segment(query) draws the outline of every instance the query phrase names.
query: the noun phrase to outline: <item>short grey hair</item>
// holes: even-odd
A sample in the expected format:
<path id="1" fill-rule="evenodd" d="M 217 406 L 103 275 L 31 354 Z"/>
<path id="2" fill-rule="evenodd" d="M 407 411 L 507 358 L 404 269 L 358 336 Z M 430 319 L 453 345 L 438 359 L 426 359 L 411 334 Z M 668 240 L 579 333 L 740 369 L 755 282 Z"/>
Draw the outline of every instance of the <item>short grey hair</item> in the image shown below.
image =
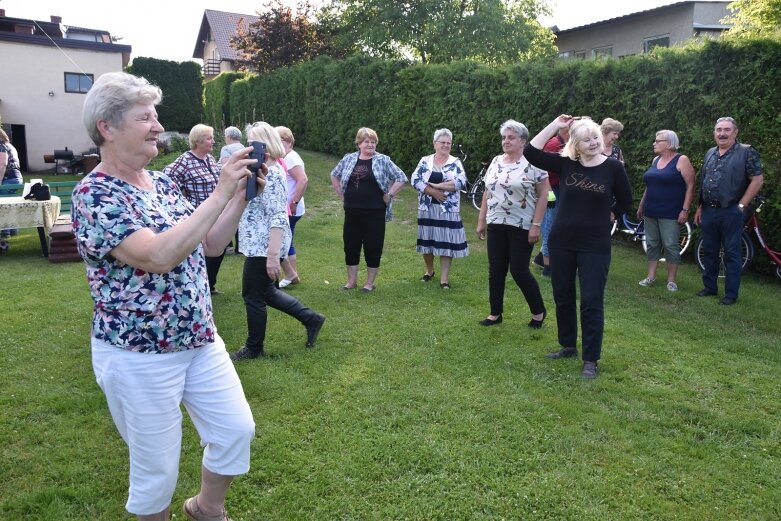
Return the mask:
<path id="1" fill-rule="evenodd" d="M 656 136 L 663 136 L 663 139 L 667 140 L 670 149 L 674 150 L 678 150 L 679 146 L 680 146 L 679 139 L 677 135 L 674 131 L 664 129 L 656 132 Z"/>
<path id="2" fill-rule="evenodd" d="M 121 127 L 125 113 L 139 103 L 158 105 L 162 99 L 162 92 L 160 88 L 152 84 L 144 78 L 121 72 L 113 72 L 101 75 L 88 92 L 85 98 L 82 116 L 83 123 L 92 141 L 99 147 L 104 143 L 104 139 L 97 127 L 98 121 L 105 121 L 115 128 Z"/>
<path id="3" fill-rule="evenodd" d="M 717 119 L 716 124 L 717 125 L 722 122 L 729 122 L 733 125 L 736 130 L 738 127 L 737 123 L 735 119 L 727 116 L 728 117 L 721 117 Z"/>
<path id="4" fill-rule="evenodd" d="M 435 142 L 441 137 L 444 135 L 448 137 L 451 141 L 452 143 L 453 136 L 452 132 L 448 129 L 447 128 L 444 128 L 436 130 L 433 136 L 433 141 Z"/>
<path id="5" fill-rule="evenodd" d="M 235 141 L 242 141 L 242 134 L 241 130 L 234 126 L 230 126 L 224 129 L 224 133 L 225 139 L 229 138 Z"/>
<path id="6" fill-rule="evenodd" d="M 500 134 L 504 133 L 504 131 L 508 129 L 512 131 L 522 139 L 528 141 L 529 132 L 526 126 L 521 123 L 514 120 L 510 119 L 501 124 L 500 129 Z"/>
<path id="7" fill-rule="evenodd" d="M 614 131 L 618 133 L 622 132 L 624 129 L 624 125 L 619 121 L 612 118 L 605 118 L 600 126 L 601 132 L 604 134 Z"/>
<path id="8" fill-rule="evenodd" d="M 192 151 L 197 147 L 197 145 L 206 140 L 206 138 L 214 135 L 214 130 L 212 127 L 202 124 L 196 124 L 190 131 L 188 138 L 189 144 Z"/>

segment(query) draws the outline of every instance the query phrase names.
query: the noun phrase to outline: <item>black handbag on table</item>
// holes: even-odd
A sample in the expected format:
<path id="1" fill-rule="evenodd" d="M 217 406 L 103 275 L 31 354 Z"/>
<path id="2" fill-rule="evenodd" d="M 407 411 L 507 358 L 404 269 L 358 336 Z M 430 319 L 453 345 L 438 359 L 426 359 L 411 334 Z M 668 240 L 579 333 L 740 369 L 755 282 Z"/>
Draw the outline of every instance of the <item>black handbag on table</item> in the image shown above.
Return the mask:
<path id="1" fill-rule="evenodd" d="M 36 183 L 30 187 L 30 191 L 24 198 L 28 200 L 46 201 L 51 199 L 51 194 L 49 186 L 45 184 L 40 183 Z"/>

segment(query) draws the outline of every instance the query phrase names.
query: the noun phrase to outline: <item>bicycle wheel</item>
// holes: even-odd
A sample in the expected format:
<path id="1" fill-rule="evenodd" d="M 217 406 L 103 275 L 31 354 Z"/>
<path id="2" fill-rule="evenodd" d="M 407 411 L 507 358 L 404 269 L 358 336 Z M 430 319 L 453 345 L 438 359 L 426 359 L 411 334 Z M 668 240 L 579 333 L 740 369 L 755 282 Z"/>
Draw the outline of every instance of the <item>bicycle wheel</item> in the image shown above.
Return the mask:
<path id="1" fill-rule="evenodd" d="M 753 244 L 749 235 L 744 231 L 741 237 L 741 246 L 742 264 L 741 269 L 744 271 L 754 256 Z M 701 271 L 704 271 L 703 248 L 703 241 L 701 237 L 697 242 L 695 249 L 695 257 L 697 264 Z M 724 252 L 722 247 L 719 253 L 719 277 L 725 277 L 726 272 L 723 260 Z"/>
<path id="2" fill-rule="evenodd" d="M 688 248 L 691 242 L 692 230 L 690 223 L 688 221 L 681 225 L 680 231 L 679 242 L 681 249 L 681 255 L 683 255 Z"/>
<path id="3" fill-rule="evenodd" d="M 691 242 L 691 233 L 692 235 L 691 225 L 687 222 L 680 225 L 680 233 L 679 238 L 680 254 L 683 255 L 688 248 Z M 644 234 L 641 241 L 644 250 L 647 254 L 647 247 L 645 235 Z M 666 260 L 661 257 L 660 261 L 664 262 Z"/>
<path id="4" fill-rule="evenodd" d="M 483 171 L 474 183 L 470 189 L 469 197 L 471 200 L 473 206 L 478 210 L 480 209 L 482 202 L 485 186 L 483 178 Z"/>

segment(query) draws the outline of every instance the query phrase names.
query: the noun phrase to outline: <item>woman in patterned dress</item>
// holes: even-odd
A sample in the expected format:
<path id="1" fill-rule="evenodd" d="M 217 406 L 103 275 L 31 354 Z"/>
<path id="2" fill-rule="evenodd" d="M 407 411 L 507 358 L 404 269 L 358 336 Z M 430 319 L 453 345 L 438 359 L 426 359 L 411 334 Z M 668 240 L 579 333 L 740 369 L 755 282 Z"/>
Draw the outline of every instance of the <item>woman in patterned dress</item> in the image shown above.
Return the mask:
<path id="1" fill-rule="evenodd" d="M 621 148 L 615 143 L 619 138 L 624 126 L 621 122 L 612 118 L 605 118 L 602 122 L 600 126 L 604 144 L 602 154 L 610 158 L 618 160 L 624 164 L 624 159 Z"/>
<path id="2" fill-rule="evenodd" d="M 467 184 L 464 168 L 460 160 L 450 154 L 452 143 L 452 132 L 447 129 L 439 129 L 434 134 L 433 142 L 435 153 L 424 157 L 420 160 L 411 179 L 412 186 L 419 192 L 417 252 L 423 254 L 426 271 L 421 280 L 428 283 L 434 276 L 434 256 L 440 256 L 440 288 L 449 289 L 449 275 L 452 259 L 467 256 L 469 252 L 462 220 L 460 214 L 460 191 Z"/>
<path id="3" fill-rule="evenodd" d="M 523 124 L 510 119 L 500 126 L 504 154 L 494 157 L 485 175 L 486 186 L 478 219 L 477 232 L 479 239 L 486 240 L 489 265 L 489 291 L 490 315 L 479 323 L 484 326 L 492 326 L 502 322 L 505 282 L 508 269 L 525 298 L 532 316 L 528 326 L 535 329 L 541 328 L 547 312 L 537 282 L 529 269 L 530 256 L 533 246 L 540 238 L 542 222 L 546 208 L 549 185 L 547 172 L 531 165 L 522 153 L 528 140 L 528 130 Z"/>
<path id="4" fill-rule="evenodd" d="M 158 153 L 158 139 L 163 130 L 154 107 L 161 101 L 161 90 L 144 79 L 120 72 L 104 74 L 95 82 L 84 100 L 83 121 L 92 140 L 100 147 L 102 161 L 75 187 L 72 199 L 72 224 L 94 302 L 91 338 L 92 362 L 97 381 L 105 394 L 114 423 L 129 448 L 130 485 L 126 509 L 143 521 L 170 520 L 170 504 L 176 485 L 181 448 L 183 403 L 202 440 L 203 451 L 200 492 L 182 505 L 186 517 L 191 520 L 227 520 L 223 505 L 233 476 L 248 472 L 254 424 L 240 381 L 214 323 L 204 256 L 219 254 L 232 237 L 246 204 L 244 196 L 251 160 L 247 159 L 249 147 L 237 152 L 223 165 L 219 181 L 211 195 L 196 210 L 167 175 L 144 168 Z"/>

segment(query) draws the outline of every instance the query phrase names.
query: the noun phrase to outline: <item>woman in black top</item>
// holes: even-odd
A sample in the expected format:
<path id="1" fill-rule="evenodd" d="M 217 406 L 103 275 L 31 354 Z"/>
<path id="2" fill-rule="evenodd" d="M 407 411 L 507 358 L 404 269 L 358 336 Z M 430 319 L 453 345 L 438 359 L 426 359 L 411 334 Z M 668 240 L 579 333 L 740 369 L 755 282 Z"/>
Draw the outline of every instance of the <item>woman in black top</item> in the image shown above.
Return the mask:
<path id="1" fill-rule="evenodd" d="M 602 155 L 603 145 L 600 127 L 590 119 L 575 120 L 572 116 L 562 114 L 535 136 L 525 148 L 524 155 L 533 165 L 544 170 L 558 171 L 560 175 L 560 193 L 558 201 L 558 212 L 549 235 L 549 246 L 552 284 L 557 317 L 558 339 L 561 349 L 548 354 L 548 359 L 577 356 L 576 276 L 580 286 L 580 314 L 584 365 L 580 376 L 593 379 L 597 376 L 604 326 L 604 292 L 611 256 L 610 230 L 612 221 L 630 207 L 632 200 L 631 190 L 622 162 Z M 541 151 L 546 143 L 560 128 L 570 127 L 570 138 L 560 155 Z"/>

